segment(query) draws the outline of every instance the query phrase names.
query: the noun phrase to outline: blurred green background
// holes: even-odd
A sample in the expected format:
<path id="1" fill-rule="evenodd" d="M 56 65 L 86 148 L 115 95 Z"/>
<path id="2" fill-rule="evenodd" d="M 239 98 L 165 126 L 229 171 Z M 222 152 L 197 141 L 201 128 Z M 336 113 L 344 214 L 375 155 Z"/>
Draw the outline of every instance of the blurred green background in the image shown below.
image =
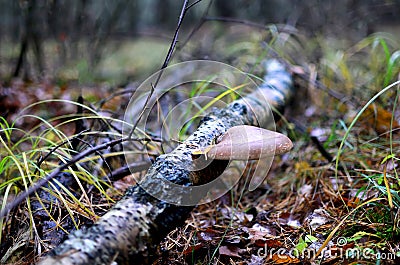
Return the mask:
<path id="1" fill-rule="evenodd" d="M 175 29 L 183 1 L 173 0 L 24 0 L 18 1 L 0 0 L 0 77 L 3 82 L 13 77 L 22 77 L 27 79 L 49 77 L 65 80 L 76 80 L 85 83 L 101 80 L 107 80 L 112 83 L 118 83 L 145 78 L 161 66 Z M 249 21 L 260 25 L 275 24 L 287 24 L 294 27 L 310 37 L 327 36 L 350 38 L 358 40 L 374 32 L 383 31 L 399 33 L 400 17 L 400 1 L 396 0 L 377 1 L 373 0 L 309 0 L 305 1 L 295 0 L 203 0 L 190 9 L 186 16 L 182 27 L 181 40 L 203 20 L 206 35 L 214 19 L 240 22 Z M 203 59 L 218 59 L 202 54 Z M 219 29 L 216 34 L 224 34 L 224 30 Z M 213 43 L 213 37 L 208 41 Z M 220 22 L 225 25 L 230 23 Z"/>

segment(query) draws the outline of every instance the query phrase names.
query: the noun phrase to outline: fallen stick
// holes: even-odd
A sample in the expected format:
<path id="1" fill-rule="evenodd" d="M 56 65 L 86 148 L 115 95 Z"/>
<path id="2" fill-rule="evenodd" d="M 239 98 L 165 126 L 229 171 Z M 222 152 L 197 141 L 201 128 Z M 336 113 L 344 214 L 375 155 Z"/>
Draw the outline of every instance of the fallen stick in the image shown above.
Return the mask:
<path id="1" fill-rule="evenodd" d="M 193 194 L 190 187 L 205 184 L 218 177 L 225 169 L 228 161 L 222 160 L 215 160 L 205 169 L 198 171 L 191 171 L 196 156 L 193 152 L 212 146 L 218 138 L 226 133 L 228 129 L 239 125 L 265 126 L 273 119 L 270 107 L 281 109 L 292 94 L 292 81 L 290 75 L 281 64 L 274 60 L 267 65 L 267 73 L 264 83 L 255 91 L 244 98 L 235 101 L 222 109 L 215 109 L 203 119 L 196 132 L 169 154 L 159 156 L 139 184 L 129 189 L 121 200 L 92 226 L 87 229 L 72 232 L 65 241 L 57 247 L 43 260 L 38 264 L 45 265 L 68 264 L 108 264 L 133 262 L 138 263 L 148 261 L 153 248 L 158 243 L 166 236 L 168 232 L 184 223 L 193 206 L 178 206 L 185 205 L 184 199 L 195 195 L 201 198 L 204 194 Z M 169 203 L 155 198 L 169 198 Z M 151 190 L 153 195 L 149 195 L 145 190 Z M 183 189 L 175 189 L 177 184 Z"/>

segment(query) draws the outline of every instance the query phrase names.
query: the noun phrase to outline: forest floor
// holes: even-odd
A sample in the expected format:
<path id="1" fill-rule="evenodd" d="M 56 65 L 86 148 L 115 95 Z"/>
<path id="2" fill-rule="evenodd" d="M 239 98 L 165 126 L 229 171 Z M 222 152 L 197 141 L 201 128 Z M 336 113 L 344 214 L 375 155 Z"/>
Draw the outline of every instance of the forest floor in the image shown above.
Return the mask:
<path id="1" fill-rule="evenodd" d="M 260 64 L 265 58 L 278 57 L 285 63 L 294 77 L 296 95 L 283 114 L 284 118 L 276 123 L 276 130 L 289 136 L 294 144 L 293 150 L 284 155 L 276 157 L 264 182 L 255 191 L 249 191 L 246 178 L 254 169 L 250 163 L 244 172 L 241 180 L 227 193 L 218 199 L 197 206 L 183 227 L 175 228 L 158 246 L 154 264 L 397 264 L 400 259 L 400 222 L 399 133 L 400 110 L 398 106 L 400 58 L 400 39 L 388 33 L 376 33 L 359 40 L 339 39 L 323 36 L 310 37 L 295 29 L 272 25 L 265 30 L 255 29 L 248 26 L 231 25 L 211 27 L 200 30 L 177 52 L 174 61 L 208 59 L 226 63 L 262 79 L 264 69 Z M 68 139 L 78 151 L 119 136 L 125 107 L 139 82 L 159 68 L 169 42 L 148 39 L 138 41 L 114 43 L 94 70 L 85 64 L 71 75 L 71 70 L 55 73 L 56 77 L 26 81 L 15 79 L 1 85 L 0 200 L 3 207 L 45 174 L 72 157 L 75 151 L 69 147 L 61 147 Z M 147 172 L 144 168 L 138 168 L 134 174 L 128 173 L 110 179 L 110 172 L 124 166 L 125 161 L 119 148 L 87 157 L 80 167 L 67 170 L 77 179 L 72 189 L 56 189 L 49 187 L 51 209 L 45 214 L 34 195 L 11 212 L 12 217 L 0 221 L 0 264 L 28 264 L 57 244 L 69 231 L 90 225 L 119 199 L 127 188 L 135 183 L 135 177 Z M 154 158 L 163 152 L 156 146 L 151 148 Z M 120 80 L 136 80 L 127 85 Z M 77 103 L 80 93 L 84 100 Z"/>

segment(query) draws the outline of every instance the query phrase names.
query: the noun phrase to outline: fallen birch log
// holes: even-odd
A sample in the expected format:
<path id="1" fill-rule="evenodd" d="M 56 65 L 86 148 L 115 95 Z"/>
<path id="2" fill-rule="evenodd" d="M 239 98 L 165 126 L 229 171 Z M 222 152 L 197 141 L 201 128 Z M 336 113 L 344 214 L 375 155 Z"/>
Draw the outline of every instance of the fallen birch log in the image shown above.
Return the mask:
<path id="1" fill-rule="evenodd" d="M 183 224 L 193 206 L 176 206 L 185 205 L 182 200 L 193 195 L 190 188 L 195 186 L 204 184 L 218 177 L 225 168 L 228 162 L 224 160 L 215 160 L 203 170 L 197 171 L 190 170 L 196 157 L 194 153 L 213 145 L 217 139 L 223 135 L 232 127 L 243 125 L 261 126 L 273 120 L 270 106 L 277 109 L 281 109 L 292 94 L 292 81 L 290 75 L 281 64 L 274 60 L 267 65 L 267 73 L 264 83 L 255 91 L 244 98 L 235 101 L 222 109 L 215 109 L 203 119 L 197 130 L 175 149 L 171 153 L 159 156 L 139 185 L 132 187 L 114 207 L 89 228 L 72 232 L 67 239 L 52 251 L 40 264 L 45 265 L 68 264 L 99 264 L 136 263 L 145 262 L 153 247 L 163 239 L 169 231 Z M 169 203 L 155 198 L 171 197 L 172 190 L 174 203 Z M 178 185 L 184 188 L 178 190 L 171 185 Z M 155 197 L 148 194 L 145 190 L 151 190 Z"/>

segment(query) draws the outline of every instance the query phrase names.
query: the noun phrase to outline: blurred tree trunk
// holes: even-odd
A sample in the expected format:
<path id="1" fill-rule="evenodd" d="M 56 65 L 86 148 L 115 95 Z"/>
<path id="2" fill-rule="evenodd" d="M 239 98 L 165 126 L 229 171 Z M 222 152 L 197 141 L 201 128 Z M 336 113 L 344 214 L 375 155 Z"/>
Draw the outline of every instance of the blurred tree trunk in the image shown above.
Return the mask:
<path id="1" fill-rule="evenodd" d="M 115 27 L 117 25 L 123 11 L 127 6 L 126 1 L 122 0 L 114 0 L 112 5 L 111 5 L 109 10 L 108 6 L 104 6 L 100 15 L 95 22 L 94 29 L 95 33 L 92 40 L 88 42 L 88 49 L 90 57 L 90 66 L 93 67 L 100 61 L 102 51 L 101 46 L 105 43 Z"/>
<path id="2" fill-rule="evenodd" d="M 157 19 L 160 25 L 166 24 L 170 19 L 170 11 L 171 6 L 169 1 L 162 0 L 158 0 L 157 2 L 157 6 L 156 10 L 158 14 L 157 15 Z"/>
<path id="3" fill-rule="evenodd" d="M 215 3 L 218 15 L 225 17 L 232 17 L 235 15 L 235 11 L 233 3 L 230 1 L 220 0 L 216 0 Z"/>
<path id="4" fill-rule="evenodd" d="M 19 55 L 17 63 L 15 69 L 13 73 L 13 77 L 19 76 L 22 69 L 24 68 L 25 72 L 25 78 L 29 78 L 29 70 L 27 65 L 28 61 L 27 53 L 30 45 L 32 45 L 33 51 L 34 56 L 36 60 L 36 64 L 39 74 L 43 73 L 44 68 L 43 65 L 43 56 L 41 44 L 40 34 L 38 28 L 38 20 L 36 16 L 36 0 L 29 0 L 21 2 L 21 10 L 23 15 L 24 23 L 24 27 L 22 36 L 21 41 L 21 46 Z"/>
<path id="5" fill-rule="evenodd" d="M 88 12 L 89 5 L 87 0 L 82 0 L 74 4 L 76 10 L 74 15 L 71 11 L 70 18 L 72 23 L 68 30 L 70 38 L 70 55 L 73 60 L 80 58 L 85 58 L 81 56 L 79 46 L 84 38 L 82 37 L 89 33 L 94 34 L 94 32 L 89 32 L 92 26 L 92 22 L 90 19 Z"/>

